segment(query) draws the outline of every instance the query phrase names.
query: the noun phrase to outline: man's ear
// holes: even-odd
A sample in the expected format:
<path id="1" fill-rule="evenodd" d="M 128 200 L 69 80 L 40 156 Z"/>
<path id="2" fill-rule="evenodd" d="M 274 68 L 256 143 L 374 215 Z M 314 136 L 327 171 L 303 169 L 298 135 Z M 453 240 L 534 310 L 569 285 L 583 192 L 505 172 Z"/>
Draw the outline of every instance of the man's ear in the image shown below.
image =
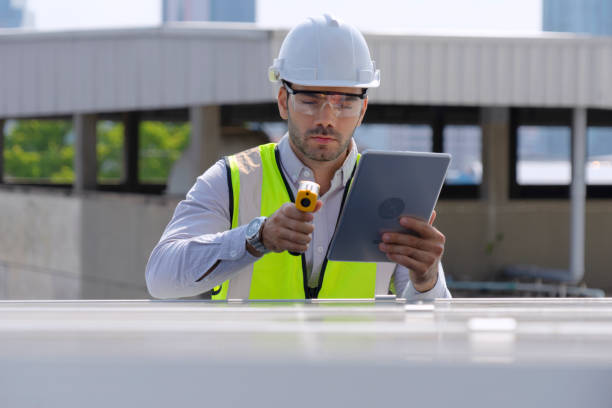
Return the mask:
<path id="1" fill-rule="evenodd" d="M 365 115 L 366 109 L 367 111 L 368 100 L 367 96 L 364 98 L 363 105 L 359 120 L 357 124 L 357 126 L 360 126 L 362 123 L 363 119 Z"/>
<path id="2" fill-rule="evenodd" d="M 286 89 L 282 86 L 279 89 L 277 97 L 277 106 L 278 104 L 279 113 L 282 119 L 287 120 L 288 118 L 287 94 L 287 93 Z"/>

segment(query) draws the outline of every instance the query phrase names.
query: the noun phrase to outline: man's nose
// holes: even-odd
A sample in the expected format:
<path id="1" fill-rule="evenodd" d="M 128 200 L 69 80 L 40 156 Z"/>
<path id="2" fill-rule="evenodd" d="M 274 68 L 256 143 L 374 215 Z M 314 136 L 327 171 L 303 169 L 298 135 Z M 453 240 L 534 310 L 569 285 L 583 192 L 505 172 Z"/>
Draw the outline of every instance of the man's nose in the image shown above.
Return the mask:
<path id="1" fill-rule="evenodd" d="M 337 118 L 335 110 L 328 100 L 326 100 L 315 115 L 315 120 L 317 125 L 320 125 L 324 127 L 334 126 Z"/>

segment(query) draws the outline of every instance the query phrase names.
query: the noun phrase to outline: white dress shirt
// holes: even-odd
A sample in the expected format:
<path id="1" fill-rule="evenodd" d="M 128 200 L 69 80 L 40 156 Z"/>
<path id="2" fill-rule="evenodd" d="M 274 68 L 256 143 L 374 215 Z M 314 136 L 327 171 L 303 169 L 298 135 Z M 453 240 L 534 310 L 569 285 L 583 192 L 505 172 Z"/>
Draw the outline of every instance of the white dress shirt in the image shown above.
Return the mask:
<path id="1" fill-rule="evenodd" d="M 231 278 L 241 269 L 260 258 L 252 256 L 245 248 L 245 224 L 232 230 L 229 211 L 229 192 L 225 162 L 221 159 L 198 178 L 184 201 L 179 203 L 171 220 L 150 256 L 146 270 L 147 287 L 152 296 L 158 298 L 173 298 L 194 296 L 210 290 Z M 320 199 L 324 205 L 314 215 L 312 240 L 305 254 L 309 287 L 316 287 L 323 262 L 337 222 L 344 189 L 351 176 L 357 157 L 357 149 L 354 141 L 348 156 L 340 169 L 336 171 L 331 183 L 331 187 Z M 443 269 L 440 263 L 437 284 L 428 292 L 419 292 L 411 285 L 408 268 L 397 265 L 393 276 L 396 292 L 408 300 L 443 298 L 451 297 L 446 285 Z M 295 196 L 300 180 L 314 181 L 314 173 L 299 160 L 293 151 L 285 134 L 278 145 L 282 170 Z"/>

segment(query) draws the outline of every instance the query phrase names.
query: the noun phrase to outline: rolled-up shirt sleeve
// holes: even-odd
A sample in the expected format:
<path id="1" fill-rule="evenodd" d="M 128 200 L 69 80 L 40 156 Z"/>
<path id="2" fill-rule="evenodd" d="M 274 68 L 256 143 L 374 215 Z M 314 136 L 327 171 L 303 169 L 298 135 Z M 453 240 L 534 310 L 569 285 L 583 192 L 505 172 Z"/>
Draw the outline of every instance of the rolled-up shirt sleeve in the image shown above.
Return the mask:
<path id="1" fill-rule="evenodd" d="M 410 280 L 409 269 L 397 264 L 394 276 L 394 282 L 397 293 L 408 301 L 431 300 L 438 298 L 450 298 L 452 297 L 446 283 L 444 271 L 440 261 L 438 268 L 438 278 L 434 287 L 428 291 L 424 292 L 420 292 L 415 289 Z"/>
<path id="2" fill-rule="evenodd" d="M 151 253 L 145 272 L 147 287 L 152 296 L 158 298 L 173 298 L 193 296 L 206 292 L 233 276 L 246 266 L 258 259 L 245 250 L 245 225 L 230 230 L 229 199 L 226 168 L 224 161 L 220 160 L 200 176 L 184 200 L 179 203 L 170 222 L 167 226 L 160 240 Z"/>

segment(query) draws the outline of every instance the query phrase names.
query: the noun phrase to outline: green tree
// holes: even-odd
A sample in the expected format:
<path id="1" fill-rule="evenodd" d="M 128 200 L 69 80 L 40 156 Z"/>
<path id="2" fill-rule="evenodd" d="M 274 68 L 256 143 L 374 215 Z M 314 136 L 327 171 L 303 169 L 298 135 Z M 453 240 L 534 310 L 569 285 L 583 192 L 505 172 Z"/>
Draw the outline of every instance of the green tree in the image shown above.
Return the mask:
<path id="1" fill-rule="evenodd" d="M 10 181 L 69 183 L 74 182 L 74 137 L 71 121 L 61 120 L 19 120 L 11 123 L 6 134 L 4 155 L 5 165 L 5 178 Z M 146 183 L 166 183 L 172 166 L 187 146 L 190 132 L 190 123 L 143 121 L 140 126 L 139 181 Z M 97 125 L 97 145 L 98 181 L 102 183 L 107 182 L 120 182 L 123 169 L 124 129 L 122 122 L 99 121 Z"/>
<path id="2" fill-rule="evenodd" d="M 139 178 L 142 183 L 158 183 L 162 184 L 166 183 L 173 164 L 177 160 L 188 145 L 190 132 L 190 123 L 184 123 L 145 121 L 140 124 L 140 146 L 139 169 Z"/>
<path id="3" fill-rule="evenodd" d="M 124 127 L 122 123 L 107 121 L 100 121 L 97 125 L 97 142 L 98 182 L 118 182 L 122 179 L 123 167 Z"/>
<path id="4" fill-rule="evenodd" d="M 74 154 L 72 126 L 72 122 L 63 120 L 18 120 L 12 126 L 8 126 L 9 130 L 5 137 L 4 160 L 5 177 L 8 179 L 59 183 L 70 183 L 74 180 L 73 163 Z"/>

